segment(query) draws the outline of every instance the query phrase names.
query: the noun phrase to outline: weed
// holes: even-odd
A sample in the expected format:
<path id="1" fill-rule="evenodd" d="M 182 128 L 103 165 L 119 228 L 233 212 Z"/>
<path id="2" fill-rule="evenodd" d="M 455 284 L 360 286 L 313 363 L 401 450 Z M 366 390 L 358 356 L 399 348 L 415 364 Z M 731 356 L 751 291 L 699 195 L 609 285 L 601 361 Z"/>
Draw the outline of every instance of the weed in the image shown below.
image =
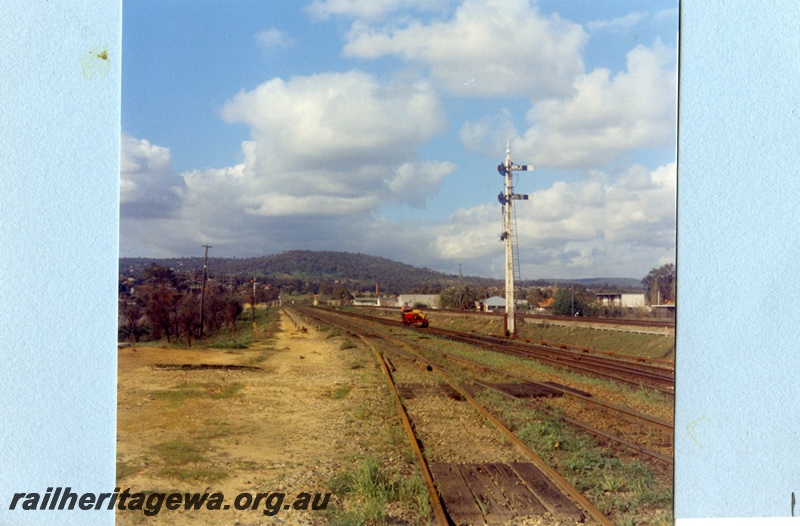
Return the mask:
<path id="1" fill-rule="evenodd" d="M 140 471 L 140 468 L 131 465 L 125 461 L 117 461 L 116 466 L 116 479 L 118 482 L 123 479 L 130 476 L 134 475 Z"/>
<path id="2" fill-rule="evenodd" d="M 427 517 L 430 511 L 430 504 L 427 494 L 427 488 L 418 473 L 408 477 L 389 478 L 383 470 L 377 458 L 371 456 L 363 459 L 352 471 L 338 474 L 328 484 L 332 492 L 342 497 L 350 495 L 354 497 L 355 507 L 351 511 L 338 514 L 330 520 L 330 524 L 346 525 L 355 524 L 385 524 L 387 503 L 400 501 L 407 502 L 415 508 L 421 517 Z"/>
<path id="3" fill-rule="evenodd" d="M 349 349 L 356 348 L 355 344 L 351 339 L 347 338 L 341 344 L 339 348 L 341 350 L 345 350 Z"/>
<path id="4" fill-rule="evenodd" d="M 178 466 L 187 464 L 191 462 L 199 462 L 205 460 L 201 452 L 201 448 L 191 443 L 180 440 L 174 440 L 157 444 L 155 448 L 157 454 L 161 457 L 163 462 L 169 465 Z"/>
<path id="5" fill-rule="evenodd" d="M 348 385 L 341 385 L 336 387 L 331 391 L 330 395 L 331 399 L 337 400 L 345 398 L 349 393 L 352 389 L 352 386 Z"/>
<path id="6" fill-rule="evenodd" d="M 357 406 L 355 408 L 353 412 L 354 417 L 359 421 L 362 422 L 367 419 L 372 415 L 372 411 L 368 408 L 366 404 L 362 402 Z"/>
<path id="7" fill-rule="evenodd" d="M 611 492 L 615 492 L 624 491 L 627 487 L 626 481 L 622 478 L 611 475 L 604 473 L 600 481 L 599 486 L 600 490 Z"/>
<path id="8" fill-rule="evenodd" d="M 191 398 L 205 397 L 209 397 L 213 399 L 226 399 L 235 396 L 245 385 L 241 383 L 234 383 L 222 385 L 214 383 L 185 382 L 166 390 L 156 391 L 151 395 L 156 399 L 165 400 L 170 402 L 174 405 L 178 405 Z"/>
<path id="9" fill-rule="evenodd" d="M 227 384 L 221 388 L 216 387 L 212 389 L 211 393 L 211 397 L 215 399 L 224 399 L 231 398 L 238 394 L 245 385 L 239 382 Z"/>
<path id="10" fill-rule="evenodd" d="M 180 440 L 174 440 L 157 444 L 154 449 L 160 458 L 163 468 L 157 473 L 161 476 L 186 481 L 216 482 L 227 477 L 227 472 L 217 467 L 208 464 L 207 460 L 203 454 L 203 448 L 195 444 Z"/>
<path id="11" fill-rule="evenodd" d="M 169 401 L 173 405 L 178 405 L 190 398 L 194 398 L 204 396 L 205 391 L 202 387 L 202 384 L 190 383 L 184 383 L 170 389 L 152 392 L 152 396 L 156 399 Z"/>
<path id="12" fill-rule="evenodd" d="M 619 459 L 611 457 L 596 449 L 585 449 L 575 452 L 567 457 L 564 462 L 565 467 L 579 474 L 597 473 L 605 469 L 618 469 L 621 465 Z"/>

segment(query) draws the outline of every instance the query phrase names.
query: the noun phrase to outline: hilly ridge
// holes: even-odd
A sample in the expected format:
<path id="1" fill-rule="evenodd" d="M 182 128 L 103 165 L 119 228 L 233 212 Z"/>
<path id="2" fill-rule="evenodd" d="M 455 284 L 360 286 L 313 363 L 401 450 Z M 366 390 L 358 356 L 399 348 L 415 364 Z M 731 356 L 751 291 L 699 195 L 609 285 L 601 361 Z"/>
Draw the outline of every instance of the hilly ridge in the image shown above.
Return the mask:
<path id="1" fill-rule="evenodd" d="M 302 288 L 309 284 L 325 282 L 337 282 L 345 284 L 351 290 L 373 291 L 377 282 L 383 292 L 398 294 L 404 292 L 437 293 L 444 288 L 462 283 L 475 287 L 503 287 L 503 279 L 448 274 L 380 257 L 358 253 L 327 251 L 293 250 L 278 254 L 247 258 L 208 258 L 209 277 L 220 279 L 232 279 L 242 282 L 256 278 L 260 281 L 281 284 L 289 283 Z M 158 265 L 171 268 L 178 273 L 202 276 L 203 257 L 181 258 L 119 258 L 119 275 L 137 278 L 142 276 L 146 267 L 154 263 Z M 622 289 L 641 289 L 641 280 L 629 278 L 590 278 L 573 280 L 549 279 L 523 282 L 524 286 L 541 286 L 570 283 L 593 287 L 606 285 Z"/>

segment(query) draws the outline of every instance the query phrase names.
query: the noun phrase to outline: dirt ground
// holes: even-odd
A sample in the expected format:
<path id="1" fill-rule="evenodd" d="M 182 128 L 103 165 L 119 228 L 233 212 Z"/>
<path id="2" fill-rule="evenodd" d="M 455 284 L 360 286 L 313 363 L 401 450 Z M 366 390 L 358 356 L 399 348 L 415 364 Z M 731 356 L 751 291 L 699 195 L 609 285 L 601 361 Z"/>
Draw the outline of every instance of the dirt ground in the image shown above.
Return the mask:
<path id="1" fill-rule="evenodd" d="M 326 512 L 291 508 L 301 494 L 314 496 L 332 493 L 332 481 L 353 469 L 368 457 L 378 458 L 389 473 L 407 476 L 416 468 L 387 385 L 370 349 L 356 338 L 319 331 L 309 322 L 301 331 L 286 314 L 280 314 L 278 331 L 245 349 L 130 347 L 118 350 L 117 485 L 132 494 L 208 493 L 225 495 L 221 510 L 168 510 L 163 502 L 158 513 L 146 515 L 147 505 L 138 510 L 117 510 L 117 524 L 210 525 L 324 525 L 360 503 L 330 495 Z M 473 410 L 446 397 L 426 396 L 407 401 L 409 413 L 421 436 L 423 447 L 435 459 L 454 462 L 521 460 L 518 452 L 494 436 Z M 392 502 L 386 512 L 388 524 L 419 524 L 421 518 L 408 504 Z M 398 381 L 432 383 L 437 381 L 422 369 L 415 368 L 405 373 L 397 371 Z M 258 508 L 237 510 L 233 500 L 244 493 L 264 495 Z M 526 525 L 563 524 L 540 516 L 513 523 Z M 285 499 L 276 506 L 270 494 L 283 493 Z M 274 516 L 264 513 L 271 505 Z"/>
<path id="2" fill-rule="evenodd" d="M 356 384 L 357 373 L 341 355 L 339 340 L 331 339 L 309 327 L 306 333 L 297 329 L 285 315 L 281 317 L 279 332 L 270 340 L 243 350 L 207 349 L 169 349 L 145 347 L 119 349 L 118 361 L 118 433 L 117 438 L 118 486 L 131 492 L 221 492 L 231 509 L 192 511 L 162 509 L 156 516 L 145 516 L 143 511 L 117 511 L 117 524 L 313 524 L 324 521 L 317 512 L 287 509 L 266 517 L 263 509 L 235 511 L 232 500 L 241 492 L 260 493 L 286 492 L 284 506 L 301 493 L 329 493 L 326 482 L 351 459 L 364 454 L 363 443 L 347 433 L 350 398 L 331 396 L 335 389 Z M 190 370 L 160 367 L 156 364 L 206 364 L 251 366 L 259 369 L 200 369 Z"/>

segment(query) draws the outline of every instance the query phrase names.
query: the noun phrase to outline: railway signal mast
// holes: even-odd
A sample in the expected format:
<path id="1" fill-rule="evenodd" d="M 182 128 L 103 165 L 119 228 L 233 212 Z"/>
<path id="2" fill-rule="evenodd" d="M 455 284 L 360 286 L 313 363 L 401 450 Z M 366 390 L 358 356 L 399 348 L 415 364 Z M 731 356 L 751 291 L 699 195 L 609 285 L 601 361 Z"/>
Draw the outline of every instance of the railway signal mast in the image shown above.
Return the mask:
<path id="1" fill-rule="evenodd" d="M 513 190 L 513 171 L 533 171 L 533 165 L 514 165 L 510 158 L 510 145 L 507 144 L 506 157 L 505 162 L 498 165 L 498 172 L 505 177 L 505 191 L 498 194 L 498 199 L 504 208 L 503 218 L 504 228 L 500 240 L 505 242 L 505 332 L 507 336 L 516 337 L 515 310 L 515 299 L 514 295 L 515 289 L 514 235 L 514 217 L 512 205 L 514 200 L 528 200 L 529 196 L 525 194 L 515 194 Z"/>

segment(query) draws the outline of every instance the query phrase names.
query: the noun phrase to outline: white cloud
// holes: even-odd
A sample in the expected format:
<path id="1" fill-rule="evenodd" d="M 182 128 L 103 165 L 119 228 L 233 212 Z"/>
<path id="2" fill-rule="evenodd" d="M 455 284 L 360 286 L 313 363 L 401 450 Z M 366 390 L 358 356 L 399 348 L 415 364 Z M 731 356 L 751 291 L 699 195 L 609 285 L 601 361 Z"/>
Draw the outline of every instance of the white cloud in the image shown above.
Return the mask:
<path id="1" fill-rule="evenodd" d="M 543 17 L 525 0 L 467 0 L 457 8 L 452 20 L 441 22 L 404 21 L 404 25 L 377 28 L 361 21 L 353 23 L 344 52 L 346 56 L 368 58 L 395 55 L 429 70 L 431 77 L 452 93 L 465 96 L 491 96 L 526 95 L 533 98 L 559 97 L 570 91 L 572 78 L 583 70 L 581 50 L 589 37 L 580 25 L 562 19 L 557 15 Z"/>
<path id="2" fill-rule="evenodd" d="M 640 22 L 645 16 L 643 13 L 631 13 L 623 17 L 619 17 L 607 20 L 599 20 L 590 22 L 586 24 L 587 29 L 592 32 L 605 31 L 626 31 Z"/>
<path id="3" fill-rule="evenodd" d="M 610 276 L 643 277 L 650 269 L 663 263 L 663 253 L 668 253 L 675 244 L 676 164 L 672 163 L 652 170 L 637 165 L 622 173 L 613 181 L 605 174 L 594 172 L 578 182 L 556 182 L 549 188 L 530 194 L 530 201 L 516 201 L 516 232 L 524 278 Z M 432 245 L 439 259 L 468 261 L 470 265 L 502 276 L 503 246 L 499 238 L 502 228 L 501 206 L 496 203 L 457 211 L 446 223 L 426 229 L 426 234 L 436 239 Z"/>
<path id="4" fill-rule="evenodd" d="M 509 115 L 487 116 L 481 121 L 464 123 L 459 136 L 466 147 L 476 151 L 497 150 L 500 139 L 496 131 L 502 130 L 512 138 L 512 152 L 537 166 L 568 169 L 601 166 L 632 150 L 654 147 L 671 148 L 675 143 L 677 108 L 677 84 L 676 51 L 657 42 L 652 48 L 638 46 L 627 54 L 627 70 L 613 75 L 606 69 L 598 69 L 575 78 L 573 97 L 535 102 L 526 117 L 531 127 L 521 134 L 508 132 L 514 127 Z"/>
<path id="5" fill-rule="evenodd" d="M 331 242 L 357 243 L 382 206 L 401 203 L 420 208 L 436 193 L 444 178 L 456 168 L 452 162 L 418 161 L 416 149 L 444 128 L 445 120 L 438 98 L 428 84 L 382 84 L 368 74 L 353 71 L 269 81 L 251 91 L 242 91 L 223 107 L 222 116 L 230 122 L 243 123 L 250 127 L 251 140 L 242 143 L 242 163 L 223 169 L 189 171 L 176 178 L 182 182 L 179 216 L 187 241 L 176 241 L 171 234 L 149 240 L 149 245 L 165 242 L 194 245 L 201 239 L 215 246 L 239 245 L 248 246 L 245 240 L 270 238 L 281 248 L 289 248 L 277 240 L 285 237 L 285 243 L 312 248 L 317 239 L 321 248 L 331 248 Z M 159 153 L 162 165 L 170 159 L 166 148 L 152 147 L 153 156 Z M 124 170 L 134 170 L 138 167 L 133 158 L 125 163 Z M 145 236 L 128 228 L 126 235 Z M 284 231 L 289 226 L 292 236 Z"/>
<path id="6" fill-rule="evenodd" d="M 426 83 L 380 85 L 372 76 L 356 71 L 344 73 L 328 73 L 288 80 L 273 79 L 249 92 L 241 92 L 223 107 L 222 114 L 228 122 L 245 123 L 250 127 L 252 140 L 242 144 L 245 157 L 243 172 L 246 190 L 241 199 L 247 213 L 262 215 L 363 213 L 377 209 L 380 200 L 407 201 L 419 207 L 437 188 L 443 177 L 455 169 L 451 163 L 416 163 L 416 148 L 443 129 L 445 120 L 438 98 Z M 407 193 L 412 184 L 415 192 Z"/>
<path id="7" fill-rule="evenodd" d="M 121 214 L 125 216 L 148 216 L 163 217 L 172 214 L 178 205 L 184 187 L 183 181 L 178 174 L 173 171 L 171 163 L 171 154 L 169 149 L 152 144 L 146 140 L 135 139 L 123 133 L 121 138 L 120 179 L 120 192 Z"/>
<path id="8" fill-rule="evenodd" d="M 439 11 L 448 5 L 447 0 L 316 0 L 306 9 L 313 18 L 319 20 L 326 19 L 333 15 L 350 17 L 360 19 L 377 20 L 403 9 L 415 9 Z"/>
<path id="9" fill-rule="evenodd" d="M 276 28 L 272 28 L 259 32 L 256 36 L 256 41 L 260 48 L 265 51 L 270 51 L 277 48 L 284 48 L 292 45 L 293 39 L 286 33 Z"/>

